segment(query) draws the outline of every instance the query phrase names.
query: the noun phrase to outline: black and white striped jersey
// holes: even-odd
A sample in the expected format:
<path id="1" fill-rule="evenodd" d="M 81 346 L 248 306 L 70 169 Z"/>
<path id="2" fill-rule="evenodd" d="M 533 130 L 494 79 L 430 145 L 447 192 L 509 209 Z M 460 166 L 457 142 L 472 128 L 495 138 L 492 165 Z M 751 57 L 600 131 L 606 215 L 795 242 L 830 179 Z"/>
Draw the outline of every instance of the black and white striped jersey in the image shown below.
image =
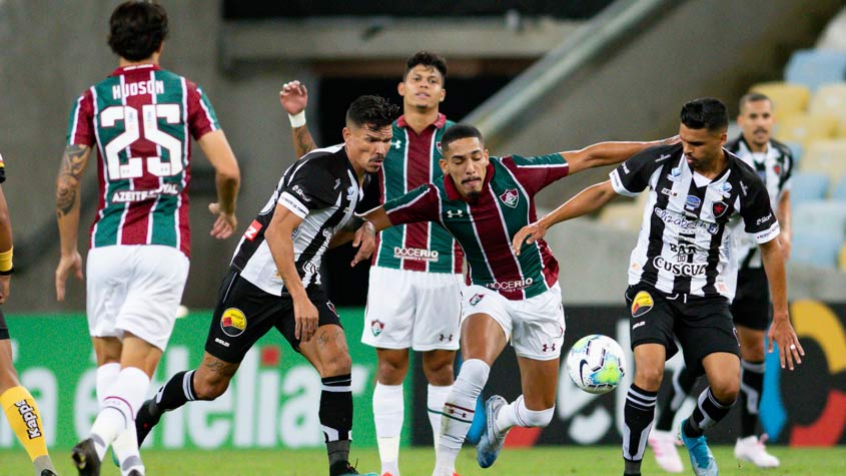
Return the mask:
<path id="1" fill-rule="evenodd" d="M 358 203 L 362 198 L 362 190 L 342 144 L 332 147 L 313 150 L 286 170 L 268 202 L 245 232 L 234 254 L 231 265 L 240 271 L 240 276 L 269 294 L 281 295 L 285 284 L 279 273 L 265 238 L 265 232 L 273 217 L 277 205 L 282 205 L 303 220 L 293 234 L 294 256 L 296 266 L 305 288 L 321 284 L 319 272 L 322 257 L 335 231 L 341 228 L 353 217 Z"/>
<path id="2" fill-rule="evenodd" d="M 732 301 L 735 292 L 738 263 L 731 246 L 731 234 L 744 231 L 753 234 L 759 244 L 777 238 L 779 227 L 763 183 L 754 170 L 730 152 L 725 151 L 728 165 L 724 172 L 712 180 L 694 172 L 685 158 L 681 144 L 649 148 L 627 160 L 609 174 L 616 193 L 632 197 L 650 188 L 637 246 L 632 252 L 629 270 L 629 284 L 634 285 L 642 282 L 668 294 L 682 293 L 706 297 L 723 296 Z"/>
<path id="3" fill-rule="evenodd" d="M 742 135 L 727 144 L 726 148 L 737 156 L 754 169 L 765 184 L 773 210 L 777 211 L 779 202 L 785 191 L 790 189 L 794 163 L 791 151 L 786 145 L 774 140 L 769 141 L 766 152 L 758 153 L 752 153 Z M 735 238 L 735 248 L 739 263 L 740 269 L 749 268 L 761 268 L 762 262 L 754 236 L 740 232 Z"/>

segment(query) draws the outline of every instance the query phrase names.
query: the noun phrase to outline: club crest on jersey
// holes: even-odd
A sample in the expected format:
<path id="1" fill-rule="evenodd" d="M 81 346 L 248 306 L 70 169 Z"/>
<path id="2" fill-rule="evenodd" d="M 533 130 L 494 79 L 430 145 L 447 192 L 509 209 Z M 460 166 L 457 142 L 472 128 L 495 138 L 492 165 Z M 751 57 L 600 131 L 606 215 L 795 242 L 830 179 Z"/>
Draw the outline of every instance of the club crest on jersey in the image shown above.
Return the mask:
<path id="1" fill-rule="evenodd" d="M 478 293 L 477 293 L 469 299 L 469 304 L 472 306 L 476 306 L 485 296 L 484 294 Z"/>
<path id="2" fill-rule="evenodd" d="M 438 152 L 438 153 L 442 155 L 442 143 L 441 141 L 437 141 L 435 145 Z"/>
<path id="3" fill-rule="evenodd" d="M 238 337 L 246 330 L 247 324 L 247 319 L 244 313 L 240 310 L 236 308 L 227 308 L 224 312 L 220 320 L 220 325 L 223 332 L 230 337 Z"/>
<path id="4" fill-rule="evenodd" d="M 777 164 L 778 165 L 775 165 L 773 169 L 775 174 L 779 176 L 781 175 L 781 166 Z"/>
<path id="5" fill-rule="evenodd" d="M 722 201 L 712 202 L 712 212 L 715 218 L 720 218 L 726 213 L 728 209 L 728 205 Z"/>
<path id="6" fill-rule="evenodd" d="M 372 320 L 370 325 L 372 334 L 375 336 L 373 337 L 377 337 L 383 332 L 385 325 L 385 324 L 377 319 L 378 320 Z"/>
<path id="7" fill-rule="evenodd" d="M 694 212 L 699 209 L 701 204 L 701 200 L 698 196 L 690 195 L 686 197 L 685 206 L 685 210 L 689 211 Z"/>
<path id="8" fill-rule="evenodd" d="M 507 206 L 511 208 L 516 208 L 519 201 L 519 192 L 515 189 L 508 189 L 503 192 L 499 197 L 502 202 Z"/>
<path id="9" fill-rule="evenodd" d="M 637 318 L 641 317 L 650 311 L 651 311 L 654 306 L 654 301 L 650 293 L 643 291 L 639 291 L 636 295 L 632 302 L 631 309 L 632 317 Z"/>

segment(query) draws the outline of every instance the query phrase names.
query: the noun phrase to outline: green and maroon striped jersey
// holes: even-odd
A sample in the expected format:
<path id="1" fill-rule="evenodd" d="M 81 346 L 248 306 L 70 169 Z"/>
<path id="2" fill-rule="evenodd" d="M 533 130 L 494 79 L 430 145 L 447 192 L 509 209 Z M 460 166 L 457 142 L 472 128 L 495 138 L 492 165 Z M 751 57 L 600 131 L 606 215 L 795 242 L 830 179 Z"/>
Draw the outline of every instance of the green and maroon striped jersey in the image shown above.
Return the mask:
<path id="1" fill-rule="evenodd" d="M 113 245 L 162 245 L 174 247 L 190 255 L 190 237 L 187 188 L 190 181 L 190 137 L 197 139 L 220 127 L 211 103 L 199 87 L 185 78 L 150 63 L 119 68 L 104 80 L 85 91 L 75 102 L 71 112 L 67 140 L 68 145 L 97 146 L 99 156 L 98 167 L 99 203 L 97 215 L 91 228 L 91 248 Z"/>
<path id="2" fill-rule="evenodd" d="M 404 115 L 394 122 L 391 146 L 378 176 L 382 203 L 395 199 L 418 187 L 443 177 L 438 161 L 442 157 L 440 148 L 441 138 L 448 127 L 454 124 L 441 113 L 434 123 L 418 134 L 406 123 Z M 462 273 L 463 254 L 451 235 L 436 223 L 419 222 L 383 230 L 377 237 L 377 250 L 373 258 L 373 265 L 387 268 L 440 273 Z"/>
<path id="3" fill-rule="evenodd" d="M 512 239 L 519 229 L 537 220 L 533 197 L 536 193 L 551 183 L 567 175 L 570 166 L 560 153 L 534 157 L 509 156 L 501 158 L 491 156 L 481 196 L 473 202 L 461 198 L 450 176 L 442 177 L 407 194 L 385 203 L 384 208 L 393 225 L 421 222 L 438 222 L 453 235 L 461 246 L 469 266 L 468 284 L 483 286 L 496 291 L 511 300 L 527 299 L 543 293 L 557 282 L 558 264 L 543 239 L 529 245 L 524 244 L 519 257 L 514 254 L 511 245 Z"/>

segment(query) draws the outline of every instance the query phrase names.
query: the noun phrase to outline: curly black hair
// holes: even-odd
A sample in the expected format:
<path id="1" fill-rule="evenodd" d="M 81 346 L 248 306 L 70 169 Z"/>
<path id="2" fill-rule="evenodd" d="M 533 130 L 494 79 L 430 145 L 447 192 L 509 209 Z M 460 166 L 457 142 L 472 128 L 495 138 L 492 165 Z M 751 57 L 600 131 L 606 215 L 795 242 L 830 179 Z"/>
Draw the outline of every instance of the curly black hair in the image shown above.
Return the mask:
<path id="1" fill-rule="evenodd" d="M 442 57 L 436 54 L 426 51 L 419 51 L 407 60 L 406 67 L 403 77 L 403 80 L 413 68 L 419 65 L 435 68 L 441 75 L 445 80 L 447 73 L 447 69 L 446 60 Z"/>

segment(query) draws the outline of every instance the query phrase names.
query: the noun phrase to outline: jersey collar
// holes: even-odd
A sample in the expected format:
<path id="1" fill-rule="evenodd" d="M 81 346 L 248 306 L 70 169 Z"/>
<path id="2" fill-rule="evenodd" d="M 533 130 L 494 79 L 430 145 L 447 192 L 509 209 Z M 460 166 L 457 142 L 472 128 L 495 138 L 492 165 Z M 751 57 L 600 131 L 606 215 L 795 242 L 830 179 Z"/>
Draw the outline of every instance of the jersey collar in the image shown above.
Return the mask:
<path id="1" fill-rule="evenodd" d="M 131 65 L 119 67 L 112 72 L 110 76 L 118 76 L 129 72 L 138 71 L 157 71 L 161 69 L 158 65 L 151 63 L 147 63 L 143 64 Z"/>
<path id="2" fill-rule="evenodd" d="M 451 176 L 447 174 L 444 177 L 444 187 L 446 191 L 447 197 L 450 200 L 460 200 L 469 203 L 471 202 L 464 198 L 458 191 Z M 483 186 L 483 191 L 487 189 L 494 175 L 495 171 L 492 160 L 487 167 L 486 176 Z"/>
<path id="3" fill-rule="evenodd" d="M 445 115 L 439 112 L 437 120 L 431 124 L 430 127 L 433 125 L 435 128 L 440 129 L 444 127 L 446 123 L 447 119 Z M 398 118 L 396 122 L 399 127 L 405 128 L 410 127 L 405 118 L 405 115 L 403 115 Z"/>

